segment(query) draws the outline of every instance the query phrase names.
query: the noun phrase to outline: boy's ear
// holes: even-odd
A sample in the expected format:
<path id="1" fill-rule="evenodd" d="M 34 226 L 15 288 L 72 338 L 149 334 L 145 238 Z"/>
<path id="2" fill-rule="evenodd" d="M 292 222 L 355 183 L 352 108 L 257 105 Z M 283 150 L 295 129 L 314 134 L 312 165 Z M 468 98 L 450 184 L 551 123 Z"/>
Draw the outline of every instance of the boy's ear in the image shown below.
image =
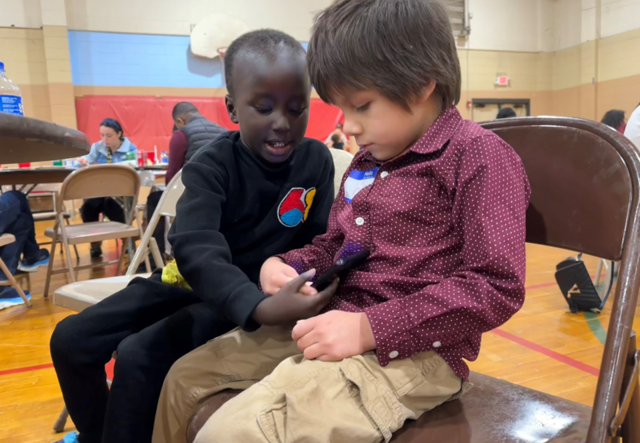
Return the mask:
<path id="1" fill-rule="evenodd" d="M 424 88 L 418 99 L 418 102 L 423 102 L 429 99 L 434 93 L 437 84 L 435 80 L 431 80 L 429 84 Z"/>
<path id="2" fill-rule="evenodd" d="M 225 103 L 229 117 L 233 123 L 238 124 L 237 112 L 236 109 L 233 97 L 227 94 L 225 97 Z"/>

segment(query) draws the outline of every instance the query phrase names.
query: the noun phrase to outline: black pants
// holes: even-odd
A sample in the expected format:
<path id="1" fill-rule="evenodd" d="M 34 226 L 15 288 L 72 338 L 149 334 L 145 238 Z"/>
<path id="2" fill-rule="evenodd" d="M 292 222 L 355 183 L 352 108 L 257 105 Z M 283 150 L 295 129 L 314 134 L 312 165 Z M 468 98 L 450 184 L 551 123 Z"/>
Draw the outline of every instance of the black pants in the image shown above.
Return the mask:
<path id="1" fill-rule="evenodd" d="M 231 330 L 235 325 L 221 319 L 210 305 L 204 303 L 190 291 L 161 283 L 161 271 L 157 271 L 148 279 L 137 278 L 125 289 L 76 315 L 72 315 L 58 324 L 52 336 L 50 345 L 52 358 L 68 411 L 79 433 L 79 441 L 83 443 L 127 443 L 151 443 L 156 407 L 164 379 L 172 364 L 182 356 L 210 340 Z M 117 349 L 117 355 L 112 386 L 108 389 L 104 367 Z"/>
<path id="2" fill-rule="evenodd" d="M 121 206 L 112 198 L 91 198 L 85 200 L 80 210 L 83 222 L 94 222 L 99 221 L 100 213 L 103 213 L 111 221 L 125 223 L 125 215 Z"/>

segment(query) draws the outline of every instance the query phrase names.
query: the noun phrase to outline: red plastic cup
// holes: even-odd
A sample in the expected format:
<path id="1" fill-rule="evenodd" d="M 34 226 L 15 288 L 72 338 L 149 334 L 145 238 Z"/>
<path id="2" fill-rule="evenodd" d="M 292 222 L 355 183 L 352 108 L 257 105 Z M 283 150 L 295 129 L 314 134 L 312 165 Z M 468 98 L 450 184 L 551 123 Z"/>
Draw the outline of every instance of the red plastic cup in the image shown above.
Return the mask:
<path id="1" fill-rule="evenodd" d="M 145 153 L 138 151 L 137 156 L 138 165 L 141 169 L 142 168 L 145 166 L 145 157 L 147 156 L 143 155 L 147 153 Z"/>
<path id="2" fill-rule="evenodd" d="M 31 163 L 29 162 L 27 163 L 19 163 L 19 168 L 21 169 L 25 168 L 29 168 L 31 167 Z"/>
<path id="3" fill-rule="evenodd" d="M 155 152 L 147 152 L 147 157 L 151 164 L 155 165 Z"/>

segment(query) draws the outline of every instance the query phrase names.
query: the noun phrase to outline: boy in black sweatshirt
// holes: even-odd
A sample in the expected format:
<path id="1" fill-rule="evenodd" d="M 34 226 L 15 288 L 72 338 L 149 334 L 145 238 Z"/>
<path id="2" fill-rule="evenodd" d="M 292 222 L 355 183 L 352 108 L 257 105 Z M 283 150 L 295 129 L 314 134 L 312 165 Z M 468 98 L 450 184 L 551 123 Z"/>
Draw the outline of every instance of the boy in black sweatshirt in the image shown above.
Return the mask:
<path id="1" fill-rule="evenodd" d="M 229 92 L 225 101 L 231 119 L 240 125 L 239 132 L 229 132 L 198 152 L 184 168 L 182 176 L 185 191 L 177 206 L 177 216 L 169 236 L 177 262 L 145 279 L 135 279 L 127 288 L 78 314 L 70 316 L 58 324 L 51 339 L 51 354 L 67 407 L 79 433 L 65 437 L 65 442 L 77 440 L 82 443 L 150 442 L 157 402 L 165 375 L 176 360 L 188 352 L 237 326 L 253 331 L 260 326 L 252 318 L 253 310 L 267 297 L 258 289 L 260 267 L 267 258 L 306 245 L 315 236 L 325 232 L 329 211 L 334 198 L 334 169 L 330 151 L 319 141 L 303 138 L 309 118 L 310 85 L 304 50 L 295 39 L 278 31 L 262 30 L 243 35 L 230 46 L 226 59 L 225 74 Z M 302 318 L 315 314 L 325 305 L 335 289 L 335 285 L 322 293 L 307 297 L 298 291 L 302 282 L 296 287 L 289 285 L 276 295 L 287 300 L 287 310 Z M 117 349 L 117 357 L 111 390 L 107 387 L 104 366 Z M 168 284 L 170 275 L 181 284 Z"/>

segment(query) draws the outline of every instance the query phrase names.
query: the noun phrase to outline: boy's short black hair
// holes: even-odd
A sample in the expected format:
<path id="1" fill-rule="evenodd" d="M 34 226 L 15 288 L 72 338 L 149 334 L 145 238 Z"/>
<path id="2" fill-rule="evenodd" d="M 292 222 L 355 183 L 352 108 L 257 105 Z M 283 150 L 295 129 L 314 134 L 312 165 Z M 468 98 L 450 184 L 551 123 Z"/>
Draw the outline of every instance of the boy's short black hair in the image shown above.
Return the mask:
<path id="1" fill-rule="evenodd" d="M 172 113 L 172 117 L 174 120 L 178 118 L 183 116 L 199 114 L 199 111 L 196 106 L 189 102 L 180 102 L 174 106 Z"/>
<path id="2" fill-rule="evenodd" d="M 231 43 L 227 50 L 224 61 L 225 65 L 225 79 L 228 91 L 233 94 L 233 68 L 235 60 L 239 55 L 247 53 L 262 55 L 274 55 L 284 50 L 289 50 L 294 53 L 298 52 L 305 57 L 305 51 L 301 44 L 291 36 L 283 32 L 271 29 L 262 29 L 243 34 Z"/>
<path id="3" fill-rule="evenodd" d="M 388 98 L 408 109 L 413 99 L 419 96 L 432 80 L 436 82 L 436 92 L 442 97 L 444 109 L 456 104 L 460 101 L 461 85 L 460 64 L 448 15 L 444 6 L 438 0 L 336 0 L 333 4 L 319 14 L 316 18 L 308 49 L 308 64 L 312 83 L 322 100 L 331 103 L 334 95 L 369 89 L 374 89 Z"/>
<path id="4" fill-rule="evenodd" d="M 331 141 L 334 143 L 340 143 L 342 141 L 340 135 L 335 133 L 331 135 Z"/>

